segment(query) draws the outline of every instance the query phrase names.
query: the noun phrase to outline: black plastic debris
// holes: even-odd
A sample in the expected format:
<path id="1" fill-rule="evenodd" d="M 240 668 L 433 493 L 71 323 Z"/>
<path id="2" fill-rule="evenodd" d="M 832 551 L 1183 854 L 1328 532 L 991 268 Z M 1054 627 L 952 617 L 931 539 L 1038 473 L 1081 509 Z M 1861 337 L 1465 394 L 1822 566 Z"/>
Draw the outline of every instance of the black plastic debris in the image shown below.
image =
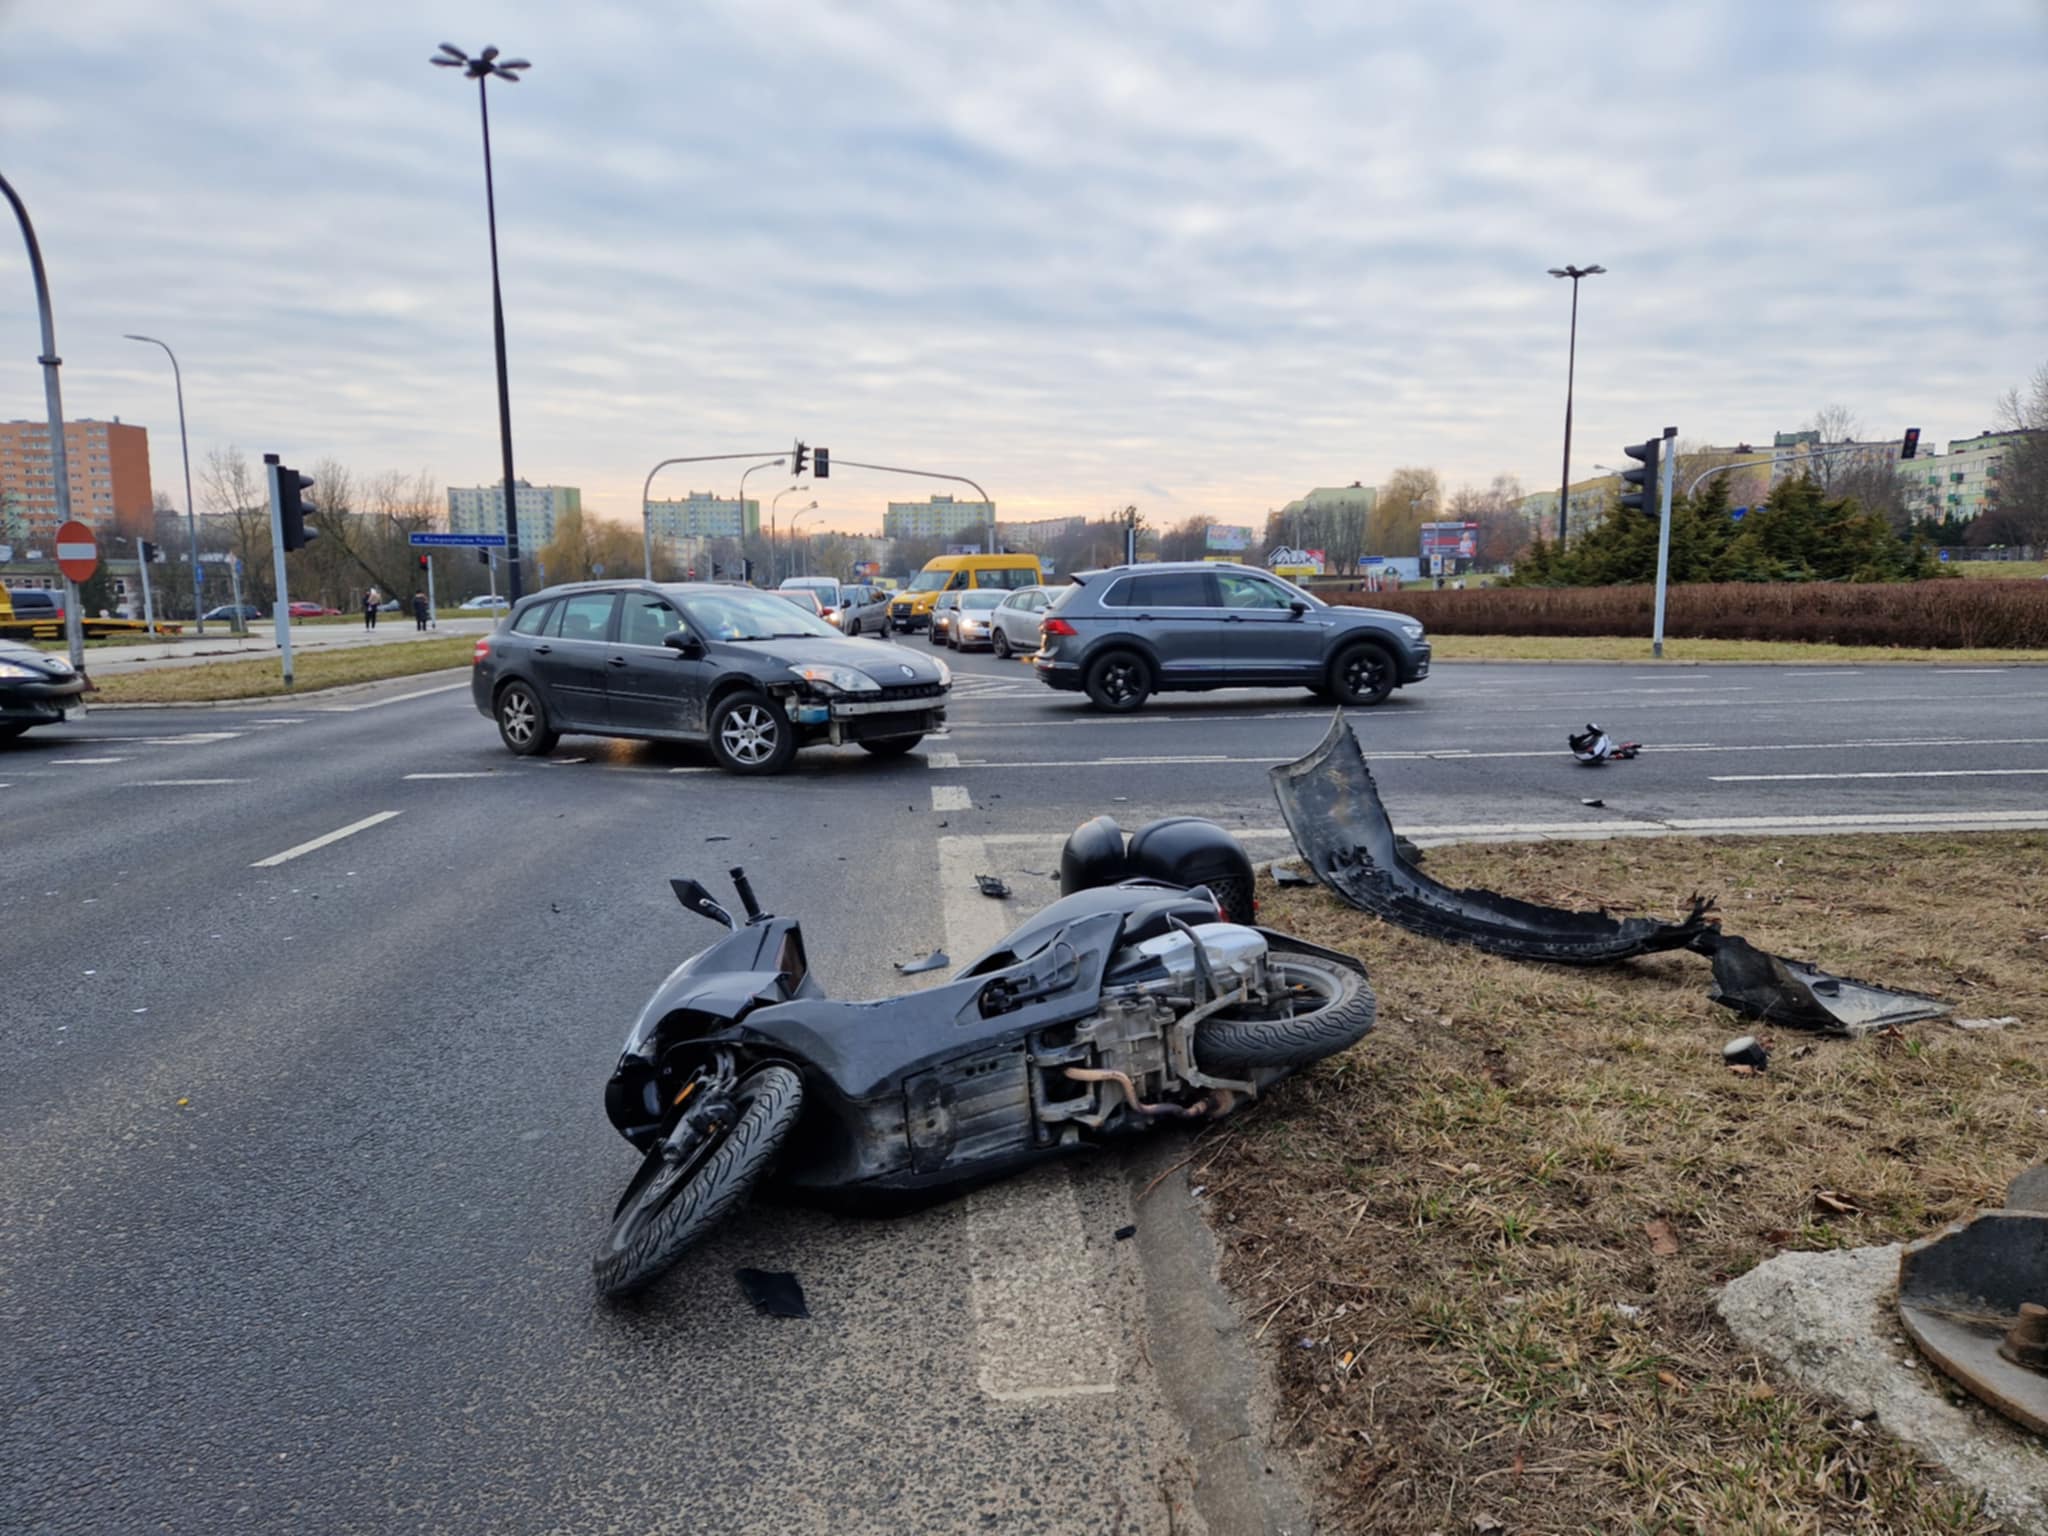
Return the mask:
<path id="1" fill-rule="evenodd" d="M 902 975 L 918 974 L 942 968 L 949 964 L 949 958 L 943 950 L 936 950 L 922 959 L 910 962 L 896 962 L 896 968 Z"/>
<path id="2" fill-rule="evenodd" d="M 1551 908 L 1482 890 L 1455 890 L 1432 880 L 1404 856 L 1353 732 L 1339 713 L 1319 747 L 1300 760 L 1270 770 L 1280 810 L 1306 863 L 1348 903 L 1413 932 L 1512 958 L 1574 964 L 1604 964 L 1651 952 L 1683 948 L 1715 929 L 1712 899 L 1695 897 L 1689 915 L 1680 923 Z"/>
<path id="3" fill-rule="evenodd" d="M 1568 734 L 1568 745 L 1576 760 L 1586 766 L 1599 766 L 1610 760 L 1629 760 L 1635 758 L 1641 750 L 1641 744 L 1632 742 L 1616 743 L 1598 724 L 1589 724 L 1581 731 Z"/>
<path id="4" fill-rule="evenodd" d="M 1856 1037 L 1895 1024 L 1942 1017 L 1950 1012 L 1950 1006 L 1932 997 L 1887 989 L 1827 972 L 1816 966 L 1766 953 L 1737 935 L 1711 933 L 1700 936 L 1692 947 L 1712 957 L 1713 971 L 1710 999 L 1740 1014 L 1769 1024 Z"/>
<path id="5" fill-rule="evenodd" d="M 1317 883 L 1311 876 L 1304 874 L 1294 866 L 1276 862 L 1271 867 L 1271 874 L 1277 886 L 1282 889 L 1312 887 Z"/>
<path id="6" fill-rule="evenodd" d="M 1007 899 L 1011 894 L 1011 888 L 999 877 L 987 874 L 977 874 L 975 878 L 981 894 L 994 899 Z"/>
<path id="7" fill-rule="evenodd" d="M 1732 1068 L 1739 1067 L 1762 1072 L 1768 1065 L 1768 1051 L 1754 1035 L 1746 1035 L 1728 1042 L 1723 1049 L 1724 1063 Z"/>
<path id="8" fill-rule="evenodd" d="M 1604 808 L 1605 804 L 1604 799 L 1598 798 L 1582 798 L 1581 801 L 1582 806 L 1592 808 Z"/>
<path id="9" fill-rule="evenodd" d="M 1112 1236 L 1118 1241 L 1128 1240 L 1134 1237 L 1137 1231 L 1135 1224 L 1130 1224 L 1117 1229 Z"/>
<path id="10" fill-rule="evenodd" d="M 803 1290 L 795 1275 L 789 1272 L 769 1272 L 748 1268 L 735 1270 L 735 1276 L 746 1298 L 763 1315 L 790 1318 L 806 1318 L 810 1316 Z"/>

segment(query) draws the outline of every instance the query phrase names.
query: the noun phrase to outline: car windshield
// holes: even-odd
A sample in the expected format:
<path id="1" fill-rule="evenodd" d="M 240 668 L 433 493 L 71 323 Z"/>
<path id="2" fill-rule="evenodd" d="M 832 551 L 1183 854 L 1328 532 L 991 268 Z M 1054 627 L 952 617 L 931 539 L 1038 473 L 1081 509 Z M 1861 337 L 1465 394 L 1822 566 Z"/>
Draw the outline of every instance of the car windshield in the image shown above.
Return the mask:
<path id="1" fill-rule="evenodd" d="M 955 573 L 945 570 L 923 570 L 913 579 L 905 590 L 912 592 L 923 592 L 939 590 L 945 587 Z"/>
<path id="2" fill-rule="evenodd" d="M 780 589 L 773 595 L 814 613 L 822 611 L 822 604 L 817 593 L 809 589 Z"/>
<path id="3" fill-rule="evenodd" d="M 977 610 L 992 609 L 1000 604 L 1007 593 L 999 590 L 974 590 L 961 595 L 960 604 L 963 608 Z"/>
<path id="4" fill-rule="evenodd" d="M 735 589 L 716 593 L 699 593 L 679 598 L 681 608 L 695 631 L 709 639 L 728 642 L 814 637 L 841 638 L 840 631 L 784 596 Z"/>

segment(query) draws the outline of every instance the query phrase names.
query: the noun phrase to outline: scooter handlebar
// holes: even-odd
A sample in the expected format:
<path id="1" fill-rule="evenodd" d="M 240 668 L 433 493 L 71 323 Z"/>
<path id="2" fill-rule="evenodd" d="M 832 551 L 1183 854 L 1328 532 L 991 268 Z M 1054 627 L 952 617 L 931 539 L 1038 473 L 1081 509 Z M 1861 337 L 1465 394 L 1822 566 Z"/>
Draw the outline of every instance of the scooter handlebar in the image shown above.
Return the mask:
<path id="1" fill-rule="evenodd" d="M 758 922 L 763 915 L 752 888 L 742 867 L 735 866 L 729 872 L 739 900 L 749 923 Z"/>

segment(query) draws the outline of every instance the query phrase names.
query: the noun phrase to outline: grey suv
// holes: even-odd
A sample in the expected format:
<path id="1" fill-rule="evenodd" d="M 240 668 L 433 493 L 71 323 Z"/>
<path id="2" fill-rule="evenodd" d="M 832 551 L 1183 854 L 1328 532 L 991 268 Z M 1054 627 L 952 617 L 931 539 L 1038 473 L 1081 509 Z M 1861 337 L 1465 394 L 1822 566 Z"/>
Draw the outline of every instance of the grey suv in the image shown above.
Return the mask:
<path id="1" fill-rule="evenodd" d="M 546 754 L 565 733 L 705 742 L 720 767 L 741 774 L 772 774 L 786 768 L 798 747 L 815 743 L 857 744 L 875 756 L 898 757 L 944 725 L 951 678 L 943 661 L 852 639 L 783 596 L 725 584 L 617 582 L 555 586 L 525 599 L 497 629 L 477 641 L 471 690 L 476 709 L 495 720 L 506 748 L 518 755 Z"/>
<path id="2" fill-rule="evenodd" d="M 1326 604 L 1298 587 L 1253 567 L 1207 563 L 1156 563 L 1079 573 L 1046 610 L 1034 667 L 1039 679 L 1057 690 L 1085 690 L 1097 707 L 1119 713 L 1138 709 L 1153 692 L 1244 686 L 1305 686 L 1328 700 L 1356 706 L 1380 704 L 1395 688 L 1426 678 L 1431 654 L 1421 624 L 1400 613 Z"/>

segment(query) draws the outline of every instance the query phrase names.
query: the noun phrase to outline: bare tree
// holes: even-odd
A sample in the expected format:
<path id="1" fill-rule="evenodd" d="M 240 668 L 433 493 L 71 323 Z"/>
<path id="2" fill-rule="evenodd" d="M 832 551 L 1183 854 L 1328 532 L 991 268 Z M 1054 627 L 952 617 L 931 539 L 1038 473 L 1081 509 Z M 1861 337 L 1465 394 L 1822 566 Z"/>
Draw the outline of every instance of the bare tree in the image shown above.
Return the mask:
<path id="1" fill-rule="evenodd" d="M 1404 467 L 1396 469 L 1379 491 L 1367 531 L 1366 552 L 1402 557 L 1419 554 L 1421 524 L 1438 519 L 1443 496 L 1436 471 L 1426 468 Z"/>
<path id="2" fill-rule="evenodd" d="M 2025 390 L 2011 389 L 1998 402 L 1996 420 L 2001 431 L 2018 434 L 2000 456 L 1989 505 L 1980 518 L 1988 541 L 2048 548 L 2048 364 L 2044 364 L 2034 375 Z"/>

